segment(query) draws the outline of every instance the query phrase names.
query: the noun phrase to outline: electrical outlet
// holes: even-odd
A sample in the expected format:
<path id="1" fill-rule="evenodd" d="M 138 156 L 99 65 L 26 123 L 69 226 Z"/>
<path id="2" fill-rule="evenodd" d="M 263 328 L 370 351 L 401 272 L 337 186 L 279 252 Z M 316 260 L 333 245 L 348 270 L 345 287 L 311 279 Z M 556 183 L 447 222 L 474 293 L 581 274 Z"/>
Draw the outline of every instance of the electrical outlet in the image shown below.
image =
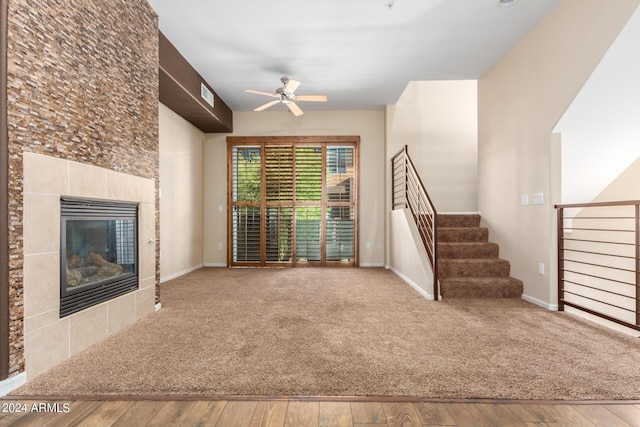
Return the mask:
<path id="1" fill-rule="evenodd" d="M 529 199 L 528 195 L 522 195 L 521 198 L 521 205 L 524 206 L 528 205 L 529 203 Z"/>
<path id="2" fill-rule="evenodd" d="M 218 246 L 219 250 L 222 250 L 223 248 L 223 243 L 221 242 L 219 242 Z"/>
<path id="3" fill-rule="evenodd" d="M 370 250 L 371 248 L 371 244 L 368 242 L 366 242 L 365 247 L 365 249 Z"/>

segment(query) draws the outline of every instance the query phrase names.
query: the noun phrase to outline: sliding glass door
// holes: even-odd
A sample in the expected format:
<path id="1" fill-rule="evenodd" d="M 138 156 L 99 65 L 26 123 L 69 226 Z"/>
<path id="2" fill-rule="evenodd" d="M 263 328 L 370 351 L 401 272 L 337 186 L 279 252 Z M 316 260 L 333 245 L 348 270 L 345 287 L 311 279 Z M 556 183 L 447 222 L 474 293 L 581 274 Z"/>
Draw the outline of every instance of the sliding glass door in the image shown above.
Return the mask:
<path id="1" fill-rule="evenodd" d="M 229 207 L 229 266 L 308 265 L 357 265 L 357 166 L 359 137 L 278 137 L 248 138 L 228 137 L 229 177 L 228 181 Z"/>

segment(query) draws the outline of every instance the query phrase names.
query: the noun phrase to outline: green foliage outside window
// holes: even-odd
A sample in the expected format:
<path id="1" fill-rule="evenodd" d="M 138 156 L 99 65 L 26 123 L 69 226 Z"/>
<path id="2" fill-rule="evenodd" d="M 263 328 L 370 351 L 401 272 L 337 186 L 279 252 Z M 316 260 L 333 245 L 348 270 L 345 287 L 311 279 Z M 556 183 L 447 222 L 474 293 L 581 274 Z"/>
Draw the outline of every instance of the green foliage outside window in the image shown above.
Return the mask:
<path id="1" fill-rule="evenodd" d="M 236 147 L 236 160 L 235 181 L 236 200 L 246 202 L 259 202 L 261 197 L 261 159 L 259 147 Z"/>

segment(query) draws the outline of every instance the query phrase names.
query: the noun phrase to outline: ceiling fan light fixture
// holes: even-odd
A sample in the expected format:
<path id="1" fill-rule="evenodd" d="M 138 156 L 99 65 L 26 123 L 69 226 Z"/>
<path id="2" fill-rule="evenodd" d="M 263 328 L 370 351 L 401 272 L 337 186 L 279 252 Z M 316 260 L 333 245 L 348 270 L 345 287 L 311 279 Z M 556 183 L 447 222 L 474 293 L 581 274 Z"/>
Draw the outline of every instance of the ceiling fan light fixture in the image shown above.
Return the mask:
<path id="1" fill-rule="evenodd" d="M 246 93 L 256 94 L 271 97 L 276 99 L 252 110 L 257 112 L 262 111 L 278 103 L 282 103 L 286 105 L 291 113 L 292 113 L 297 117 L 304 114 L 300 107 L 294 101 L 327 102 L 327 95 L 297 95 L 294 93 L 301 83 L 296 80 L 290 79 L 287 77 L 282 77 L 280 80 L 284 86 L 275 90 L 275 93 L 270 93 L 249 89 L 245 89 Z"/>
<path id="2" fill-rule="evenodd" d="M 520 0 L 498 0 L 498 4 L 497 2 L 498 7 L 508 7 L 512 6 Z"/>

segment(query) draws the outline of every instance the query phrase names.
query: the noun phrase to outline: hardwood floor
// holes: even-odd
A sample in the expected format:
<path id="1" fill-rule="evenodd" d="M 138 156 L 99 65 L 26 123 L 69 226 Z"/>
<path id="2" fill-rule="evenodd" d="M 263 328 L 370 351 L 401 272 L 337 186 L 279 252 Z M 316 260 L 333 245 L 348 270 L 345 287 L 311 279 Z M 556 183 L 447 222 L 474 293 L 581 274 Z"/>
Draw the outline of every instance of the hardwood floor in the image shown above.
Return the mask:
<path id="1" fill-rule="evenodd" d="M 218 400 L 172 400 L 121 398 L 105 400 L 37 400 L 0 398 L 0 426 L 121 426 L 125 427 L 146 426 L 189 426 L 246 427 L 275 426 L 279 427 L 332 426 L 375 427 L 390 426 L 518 426 L 591 427 L 596 426 L 619 427 L 640 426 L 640 402 L 533 402 L 477 401 L 450 401 L 382 399 L 373 400 L 337 398 L 284 398 L 269 399 L 257 398 Z"/>

